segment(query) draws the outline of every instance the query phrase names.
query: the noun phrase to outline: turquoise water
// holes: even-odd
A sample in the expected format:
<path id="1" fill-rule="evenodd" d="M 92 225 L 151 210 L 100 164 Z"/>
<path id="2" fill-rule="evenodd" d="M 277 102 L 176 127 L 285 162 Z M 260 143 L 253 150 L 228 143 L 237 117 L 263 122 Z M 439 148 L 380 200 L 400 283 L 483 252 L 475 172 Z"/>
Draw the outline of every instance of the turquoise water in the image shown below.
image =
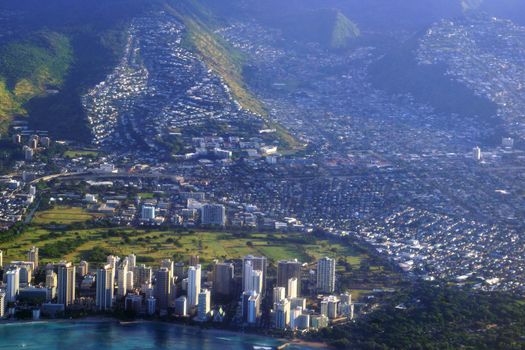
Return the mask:
<path id="1" fill-rule="evenodd" d="M 0 349 L 84 350 L 144 350 L 148 349 L 163 350 L 167 349 L 174 350 L 188 349 L 203 350 L 252 350 L 258 347 L 274 347 L 282 344 L 275 339 L 249 335 L 217 331 L 203 331 L 197 328 L 187 327 L 158 323 L 138 323 L 122 325 L 112 322 L 38 322 L 34 323 L 0 324 Z M 304 347 L 292 346 L 287 348 L 291 350 L 304 350 L 310 348 Z"/>

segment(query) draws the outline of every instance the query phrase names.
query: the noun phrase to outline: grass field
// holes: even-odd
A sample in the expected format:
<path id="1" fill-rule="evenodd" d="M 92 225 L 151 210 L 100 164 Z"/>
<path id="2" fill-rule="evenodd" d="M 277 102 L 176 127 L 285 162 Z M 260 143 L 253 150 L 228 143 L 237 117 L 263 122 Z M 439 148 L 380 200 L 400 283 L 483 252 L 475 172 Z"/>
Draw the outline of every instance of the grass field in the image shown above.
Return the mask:
<path id="1" fill-rule="evenodd" d="M 98 152 L 93 150 L 69 150 L 65 152 L 64 153 L 64 157 L 69 158 L 87 157 L 91 156 L 94 157 L 98 156 Z"/>
<path id="2" fill-rule="evenodd" d="M 207 265 L 214 260 L 237 259 L 249 254 L 266 256 L 274 267 L 280 259 L 297 259 L 310 265 L 310 268 L 315 268 L 315 261 L 324 256 L 336 257 L 338 261 L 337 272 L 345 288 L 355 290 L 355 297 L 364 298 L 372 289 L 395 285 L 399 280 L 399 276 L 371 257 L 362 249 L 351 243 L 342 243 L 332 238 L 321 238 L 299 233 L 237 233 L 225 231 L 188 230 L 166 230 L 123 228 L 85 228 L 76 224 L 91 220 L 95 215 L 77 207 L 58 206 L 50 210 L 37 212 L 32 223 L 16 238 L 0 244 L 0 248 L 4 253 L 4 261 L 19 260 L 25 259 L 27 250 L 34 245 L 40 248 L 40 263 L 56 262 L 62 259 L 76 263 L 84 259 L 96 266 L 104 262 L 109 254 L 123 256 L 133 253 L 137 255 L 137 262 L 157 267 L 162 259 L 170 258 L 176 261 L 186 261 L 192 255 L 199 255 L 202 264 Z M 57 229 L 51 223 L 60 225 Z"/>
<path id="3" fill-rule="evenodd" d="M 32 223 L 36 225 L 47 225 L 53 223 L 62 225 L 66 225 L 74 223 L 84 222 L 88 221 L 97 217 L 97 215 L 89 213 L 85 210 L 83 208 L 75 207 L 58 206 L 53 209 L 36 213 L 33 219 Z"/>
<path id="4" fill-rule="evenodd" d="M 80 261 L 87 254 L 94 249 L 100 249 L 114 254 L 123 255 L 134 253 L 140 257 L 148 257 L 158 263 L 162 258 L 173 258 L 186 260 L 189 255 L 199 255 L 204 263 L 217 259 L 239 258 L 247 254 L 262 255 L 267 256 L 269 260 L 274 262 L 281 259 L 295 258 L 305 262 L 312 262 L 322 256 L 332 256 L 345 257 L 349 263 L 358 266 L 364 255 L 342 245 L 324 240 L 315 240 L 310 243 L 299 245 L 293 240 L 300 238 L 300 234 L 256 234 L 240 236 L 232 233 L 199 231 L 195 232 L 153 231 L 126 229 L 95 229 L 52 231 L 45 228 L 41 225 L 33 224 L 18 239 L 4 244 L 0 247 L 4 252 L 5 258 L 10 260 L 21 259 L 25 256 L 25 252 L 33 245 L 39 246 L 44 257 L 46 251 L 42 247 L 60 244 L 61 241 L 76 240 L 82 243 L 68 251 L 62 258 L 76 262 Z M 77 214 L 74 220 L 80 220 L 83 214 Z M 50 220 L 47 214 L 45 219 L 39 219 L 40 222 Z M 42 258 L 43 262 L 57 260 Z M 55 221 L 59 215 L 51 216 Z"/>

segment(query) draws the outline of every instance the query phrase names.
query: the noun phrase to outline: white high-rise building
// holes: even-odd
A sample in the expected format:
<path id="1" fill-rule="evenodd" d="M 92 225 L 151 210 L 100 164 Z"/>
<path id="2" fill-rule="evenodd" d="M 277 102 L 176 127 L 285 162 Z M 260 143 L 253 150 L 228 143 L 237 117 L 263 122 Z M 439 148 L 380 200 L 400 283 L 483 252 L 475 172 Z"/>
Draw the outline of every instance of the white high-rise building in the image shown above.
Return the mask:
<path id="1" fill-rule="evenodd" d="M 27 255 L 28 261 L 34 263 L 34 266 L 35 270 L 38 266 L 39 260 L 39 248 L 38 248 L 34 246 L 28 251 Z"/>
<path id="2" fill-rule="evenodd" d="M 286 288 L 284 287 L 274 287 L 273 290 L 273 304 L 278 303 L 284 299 L 286 298 Z"/>
<path id="3" fill-rule="evenodd" d="M 211 294 L 209 290 L 208 289 L 204 289 L 199 293 L 198 298 L 198 318 L 201 320 L 206 320 L 210 312 L 211 308 Z"/>
<path id="4" fill-rule="evenodd" d="M 31 161 L 33 160 L 34 152 L 30 147 L 26 146 L 23 147 L 24 157 L 26 161 Z"/>
<path id="5" fill-rule="evenodd" d="M 302 307 L 296 307 L 290 311 L 291 315 L 290 316 L 290 328 L 293 330 L 295 330 L 299 328 L 298 322 L 297 322 L 299 318 L 303 313 L 303 311 Z"/>
<path id="6" fill-rule="evenodd" d="M 108 256 L 107 257 L 107 264 L 109 264 L 111 268 L 111 269 L 115 270 L 112 272 L 115 272 L 117 268 L 118 264 L 120 260 L 120 259 L 118 256 L 110 255 Z"/>
<path id="7" fill-rule="evenodd" d="M 505 137 L 507 138 L 502 138 L 502 146 L 506 148 L 513 148 L 514 146 L 514 139 L 509 137 Z"/>
<path id="8" fill-rule="evenodd" d="M 7 271 L 6 275 L 7 285 L 6 296 L 7 302 L 15 302 L 19 292 L 20 284 L 20 269 L 17 267 L 15 267 Z"/>
<path id="9" fill-rule="evenodd" d="M 332 296 L 325 297 L 321 302 L 321 314 L 329 318 L 330 319 L 334 319 L 338 317 L 338 313 L 340 300 L 335 296 L 331 295 Z"/>
<path id="10" fill-rule="evenodd" d="M 482 157 L 482 152 L 480 148 L 481 147 L 475 147 L 473 150 L 473 158 L 477 161 L 481 161 Z"/>
<path id="11" fill-rule="evenodd" d="M 204 204 L 201 209 L 201 223 L 204 225 L 212 225 L 225 226 L 226 222 L 226 211 L 224 205 L 216 204 Z"/>
<path id="12" fill-rule="evenodd" d="M 183 317 L 185 317 L 188 315 L 187 310 L 188 312 L 187 302 L 187 298 L 184 296 L 180 296 L 182 297 L 177 298 L 175 302 L 175 311 L 176 315 Z"/>
<path id="13" fill-rule="evenodd" d="M 247 268 L 249 269 L 262 271 L 262 277 L 263 281 L 262 286 L 262 293 L 261 297 L 263 297 L 265 293 L 266 289 L 267 264 L 267 257 L 257 257 L 250 255 L 243 257 L 243 269 L 242 273 L 243 279 L 243 291 L 248 291 L 253 290 L 253 287 L 249 285 L 253 282 L 252 273 L 246 271 L 247 262 L 250 262 L 252 264 Z"/>
<path id="14" fill-rule="evenodd" d="M 245 261 L 243 265 L 243 292 L 249 292 L 253 290 L 253 266 L 251 261 Z"/>
<path id="15" fill-rule="evenodd" d="M 155 219 L 156 217 L 156 210 L 154 206 L 150 205 L 144 205 L 142 206 L 141 215 L 141 220 L 146 221 L 150 221 Z"/>
<path id="16" fill-rule="evenodd" d="M 46 278 L 45 287 L 48 288 L 56 288 L 58 284 L 58 277 L 56 273 L 52 270 L 47 270 L 46 273 Z"/>
<path id="17" fill-rule="evenodd" d="M 321 292 L 326 293 L 330 293 L 334 292 L 335 288 L 335 276 L 336 264 L 335 259 L 326 257 L 318 260 L 317 271 L 317 289 Z"/>
<path id="18" fill-rule="evenodd" d="M 161 267 L 166 268 L 167 268 L 170 274 L 170 277 L 173 277 L 174 273 L 174 262 L 170 259 L 163 259 L 161 262 Z"/>
<path id="19" fill-rule="evenodd" d="M 289 326 L 290 322 L 290 303 L 288 299 L 282 299 L 280 302 L 274 303 L 275 326 L 275 328 L 284 330 Z M 277 287 L 283 289 L 284 291 L 284 287 Z"/>
<path id="20" fill-rule="evenodd" d="M 4 268 L 3 267 L 3 252 L 4 251 L 0 250 L 0 269 Z"/>
<path id="21" fill-rule="evenodd" d="M 252 290 L 259 294 L 263 293 L 262 292 L 263 284 L 263 276 L 262 271 L 257 270 L 253 270 L 255 271 L 252 271 Z"/>
<path id="22" fill-rule="evenodd" d="M 83 276 L 87 275 L 89 272 L 89 264 L 88 262 L 83 260 L 83 261 L 80 262 L 79 267 L 80 271 L 80 275 Z"/>
<path id="23" fill-rule="evenodd" d="M 250 261 L 246 261 L 243 270 L 243 292 L 249 292 L 254 291 L 259 294 L 262 294 L 264 282 L 263 277 L 263 271 L 253 269 L 253 263 Z"/>
<path id="24" fill-rule="evenodd" d="M 134 272 L 132 271 L 128 271 L 127 274 L 126 283 L 127 281 L 126 287 L 127 291 L 129 291 L 133 290 L 134 286 Z"/>
<path id="25" fill-rule="evenodd" d="M 118 288 L 117 295 L 122 298 L 123 297 L 127 294 L 128 280 L 127 282 L 128 274 L 128 269 L 129 265 L 128 258 L 124 258 L 124 259 L 119 266 L 117 275 L 118 277 Z"/>
<path id="26" fill-rule="evenodd" d="M 6 304 L 6 294 L 2 292 L 0 292 L 0 319 L 4 317 L 5 308 Z"/>
<path id="27" fill-rule="evenodd" d="M 194 266 L 190 266 L 188 270 L 188 289 L 187 293 L 188 297 L 188 308 L 191 310 L 198 305 L 199 300 L 198 299 L 198 294 L 201 289 L 201 264 Z"/>
<path id="28" fill-rule="evenodd" d="M 133 254 L 128 255 L 129 269 L 129 270 L 133 270 L 136 266 L 136 255 L 132 253 Z"/>
<path id="29" fill-rule="evenodd" d="M 251 295 L 248 299 L 247 312 L 248 310 L 247 318 L 247 322 L 250 324 L 256 324 L 260 316 L 260 309 L 261 299 L 260 294 L 257 293 L 253 291 Z"/>
<path id="30" fill-rule="evenodd" d="M 288 280 L 288 285 L 287 290 L 288 294 L 287 297 L 291 299 L 296 298 L 298 295 L 298 282 L 297 278 L 293 277 Z"/>
<path id="31" fill-rule="evenodd" d="M 110 264 L 106 264 L 106 265 L 97 270 L 96 277 L 96 303 L 97 309 L 103 311 L 111 309 L 113 305 L 114 287 L 114 274 L 112 268 Z"/>

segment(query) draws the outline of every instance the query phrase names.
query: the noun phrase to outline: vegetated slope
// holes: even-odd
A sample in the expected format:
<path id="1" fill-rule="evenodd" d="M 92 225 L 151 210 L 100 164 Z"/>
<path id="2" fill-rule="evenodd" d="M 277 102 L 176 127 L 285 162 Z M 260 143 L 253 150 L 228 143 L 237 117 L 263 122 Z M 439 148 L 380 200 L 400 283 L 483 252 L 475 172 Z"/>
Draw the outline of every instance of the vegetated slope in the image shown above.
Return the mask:
<path id="1" fill-rule="evenodd" d="M 497 139 L 502 126 L 500 119 L 495 118 L 497 111 L 497 105 L 485 98 L 476 95 L 464 85 L 446 76 L 446 65 L 418 65 L 414 54 L 418 44 L 418 37 L 416 36 L 397 48 L 390 51 L 384 57 L 372 64 L 369 68 L 369 76 L 375 87 L 393 93 L 410 93 L 418 102 L 430 105 L 439 113 L 446 115 L 456 114 L 460 118 L 475 118 L 480 124 L 489 126 L 485 130 L 494 130 L 494 135 L 485 135 L 487 143 Z M 442 127 L 451 130 L 457 128 L 456 119 L 448 118 L 439 122 Z"/>
<path id="2" fill-rule="evenodd" d="M 187 37 L 186 43 L 192 50 L 197 51 L 209 67 L 222 77 L 242 107 L 260 115 L 267 114 L 262 105 L 245 86 L 242 75 L 242 69 L 245 59 L 241 53 L 232 48 L 229 44 L 213 33 L 213 28 L 219 21 L 206 6 L 194 0 L 184 0 L 180 1 L 168 1 L 168 10 L 184 23 L 187 28 Z"/>
<path id="3" fill-rule="evenodd" d="M 245 12 L 265 17 L 269 23 L 276 21 L 285 15 L 294 16 L 306 11 L 315 11 L 325 9 L 338 9 L 359 26 L 363 32 L 378 32 L 389 33 L 401 30 L 407 30 L 412 31 L 419 30 L 442 18 L 454 17 L 462 14 L 460 0 L 328 0 L 225 0 L 219 1 L 215 0 L 218 6 L 232 2 L 239 3 Z"/>
<path id="4" fill-rule="evenodd" d="M 336 16 L 334 27 L 332 31 L 330 44 L 332 48 L 337 48 L 335 49 L 343 48 L 347 46 L 349 41 L 360 36 L 360 31 L 357 25 L 346 17 L 341 11 L 337 11 L 335 16 Z"/>
<path id="5" fill-rule="evenodd" d="M 429 349 L 502 350 L 523 349 L 523 330 L 525 326 L 525 304 L 515 296 L 501 293 L 485 294 L 481 292 L 460 290 L 451 287 L 423 284 L 411 288 L 406 292 L 399 293 L 389 299 L 375 311 L 358 319 L 356 323 L 322 330 L 317 336 L 324 340 L 330 340 L 337 349 L 402 349 L 406 350 L 417 349 Z"/>
<path id="6" fill-rule="evenodd" d="M 63 83 L 72 62 L 72 49 L 68 38 L 58 33 L 47 31 L 29 34 L 26 38 L 19 41 L 9 43 L 0 48 L 0 120 L 2 132 L 6 130 L 8 123 L 14 115 L 28 115 L 23 105 L 32 98 L 43 94 L 47 88 L 59 88 Z"/>
<path id="7" fill-rule="evenodd" d="M 461 0 L 461 4 L 464 10 L 466 11 L 473 10 L 479 8 L 483 2 L 483 0 Z"/>
<path id="8" fill-rule="evenodd" d="M 316 9 L 305 11 L 297 11 L 293 13 L 275 17 L 269 25 L 273 25 L 282 30 L 286 38 L 303 43 L 316 42 L 324 47 L 334 49 L 344 49 L 350 44 L 352 40 L 360 36 L 360 31 L 356 24 L 351 21 L 340 11 L 336 9 Z"/>
<path id="9" fill-rule="evenodd" d="M 0 3 L 0 11 L 5 10 L 15 11 L 17 15 L 9 19 L 14 26 L 24 29 L 19 36 L 23 38 L 7 43 L 5 47 L 9 64 L 2 62 L 1 67 L 6 67 L 6 72 L 0 71 L 0 76 L 4 77 L 0 82 L 0 115 L 4 116 L 4 129 L 13 115 L 21 114 L 29 116 L 30 127 L 49 130 L 54 137 L 85 141 L 89 140 L 90 135 L 80 97 L 92 86 L 100 82 L 116 63 L 125 41 L 125 28 L 129 19 L 159 5 L 160 0 L 43 0 L 6 0 Z M 50 94 L 42 94 L 42 87 L 55 87 L 58 92 Z M 17 91 L 15 77 L 23 77 Z M 64 60 L 65 45 L 66 41 L 68 46 L 68 59 Z M 39 70 L 38 65 L 47 67 Z M 43 41 L 41 33 L 46 33 Z"/>
<path id="10" fill-rule="evenodd" d="M 494 16 L 501 18 L 506 18 L 511 20 L 521 25 L 525 25 L 525 1 L 521 0 L 480 0 L 481 4 L 479 5 L 478 10 L 482 11 Z"/>
<path id="11" fill-rule="evenodd" d="M 246 85 L 243 76 L 243 71 L 246 59 L 242 54 L 213 32 L 214 27 L 221 23 L 222 17 L 216 15 L 206 1 L 190 0 L 168 0 L 164 8 L 184 23 L 187 29 L 187 35 L 185 44 L 198 53 L 209 67 L 224 80 L 237 102 L 244 108 L 266 119 L 267 112 L 262 104 Z M 279 140 L 284 148 L 295 149 L 300 147 L 298 141 L 281 126 L 267 120 L 268 127 L 276 128 Z"/>
<path id="12" fill-rule="evenodd" d="M 353 22 L 341 11 L 337 7 L 333 7 L 321 1 L 303 1 L 289 0 L 285 2 L 276 0 L 226 0 L 219 3 L 212 0 L 201 0 L 206 2 L 206 5 L 222 16 L 232 19 L 254 19 L 270 27 L 281 30 L 285 38 L 294 42 L 305 43 L 316 42 L 327 48 L 338 49 L 346 48 L 352 40 L 360 36 L 360 31 L 357 25 Z"/>

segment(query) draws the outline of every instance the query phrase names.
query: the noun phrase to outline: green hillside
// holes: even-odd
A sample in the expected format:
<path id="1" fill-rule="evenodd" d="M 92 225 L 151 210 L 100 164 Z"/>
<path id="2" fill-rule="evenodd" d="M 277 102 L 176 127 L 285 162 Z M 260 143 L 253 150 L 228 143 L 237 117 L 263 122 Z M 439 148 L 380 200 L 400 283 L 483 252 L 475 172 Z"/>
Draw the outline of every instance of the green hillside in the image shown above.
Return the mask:
<path id="1" fill-rule="evenodd" d="M 225 81 L 235 98 L 242 107 L 266 119 L 267 112 L 262 104 L 246 85 L 244 80 L 243 71 L 246 61 L 246 57 L 213 32 L 214 27 L 221 23 L 221 18 L 215 15 L 210 6 L 197 0 L 189 0 L 175 1 L 171 0 L 167 3 L 166 8 L 168 12 L 174 15 L 186 25 L 188 31 L 185 44 L 192 50 L 198 53 L 210 68 Z M 278 138 L 283 147 L 291 150 L 300 148 L 299 142 L 282 127 L 269 121 L 268 126 L 276 129 Z"/>
<path id="2" fill-rule="evenodd" d="M 242 70 L 245 60 L 241 53 L 235 50 L 227 43 L 213 33 L 213 27 L 218 21 L 209 10 L 207 7 L 194 0 L 185 0 L 181 1 L 171 1 L 169 9 L 180 20 L 185 24 L 188 30 L 186 44 L 192 49 L 198 52 L 210 68 L 223 78 L 240 104 L 245 108 L 259 115 L 267 115 L 262 105 L 245 86 L 242 75 Z"/>
<path id="3" fill-rule="evenodd" d="M 337 49 L 345 48 L 351 40 L 356 38 L 360 36 L 360 31 L 357 25 L 351 21 L 341 12 L 337 11 L 335 15 L 334 25 L 333 27 L 330 44 L 331 47 Z"/>
<path id="4" fill-rule="evenodd" d="M 461 4 L 464 11 L 466 11 L 476 9 L 480 7 L 483 2 L 483 0 L 461 0 Z"/>
<path id="5" fill-rule="evenodd" d="M 65 36 L 54 32 L 45 31 L 28 35 L 26 39 L 6 44 L 0 48 L 0 123 L 3 132 L 14 115 L 28 115 L 23 105 L 34 97 L 45 93 L 47 88 L 60 88 L 64 80 L 72 61 L 72 51 L 69 39 Z"/>
<path id="6" fill-rule="evenodd" d="M 334 9 L 313 9 L 315 10 L 297 11 L 280 15 L 267 21 L 268 25 L 277 27 L 282 31 L 284 36 L 290 41 L 302 43 L 306 43 L 315 42 L 328 49 L 343 49 L 348 47 L 353 40 L 360 36 L 360 31 L 356 24 L 349 20 L 341 11 Z"/>
<path id="7" fill-rule="evenodd" d="M 525 305 L 519 297 L 497 292 L 489 293 L 420 283 L 391 296 L 366 316 L 360 317 L 356 322 L 321 330 L 317 339 L 331 342 L 334 348 L 341 349 L 363 350 L 426 349 L 430 350 L 453 349 L 475 350 L 516 349 L 524 349 L 523 330 L 525 326 Z"/>

